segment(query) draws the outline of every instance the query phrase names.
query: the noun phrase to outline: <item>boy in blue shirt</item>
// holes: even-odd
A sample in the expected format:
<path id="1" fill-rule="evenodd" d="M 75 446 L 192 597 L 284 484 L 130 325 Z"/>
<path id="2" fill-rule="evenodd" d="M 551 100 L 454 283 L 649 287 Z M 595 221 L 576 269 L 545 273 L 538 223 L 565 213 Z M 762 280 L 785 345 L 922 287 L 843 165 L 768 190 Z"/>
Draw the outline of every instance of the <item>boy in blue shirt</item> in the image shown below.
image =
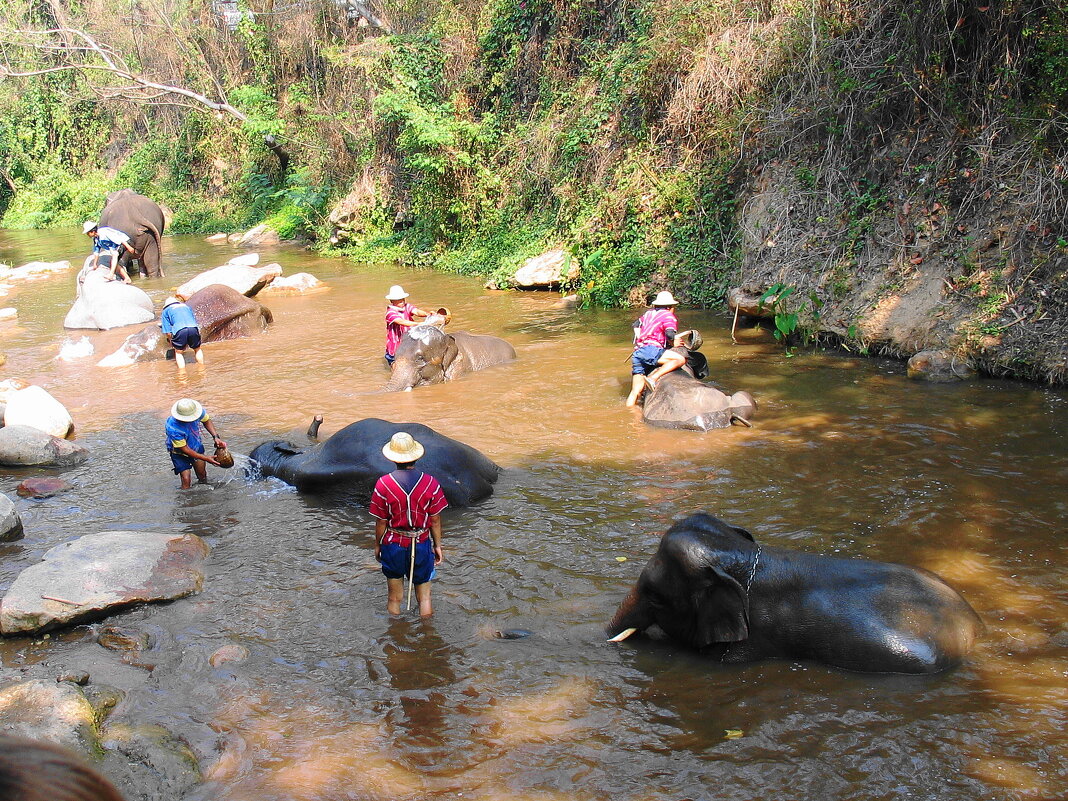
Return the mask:
<path id="1" fill-rule="evenodd" d="M 201 347 L 202 341 L 200 332 L 192 309 L 178 297 L 172 296 L 166 299 L 161 316 L 161 329 L 174 351 L 176 364 L 179 369 L 184 369 L 185 363 L 184 353 L 187 347 L 193 350 L 196 362 L 203 365 L 205 361 Z"/>
<path id="2" fill-rule="evenodd" d="M 220 465 L 215 458 L 205 454 L 200 432 L 201 425 L 211 434 L 216 448 L 226 448 L 226 443 L 219 438 L 215 428 L 206 411 L 198 401 L 188 398 L 182 398 L 172 406 L 170 415 L 165 424 L 167 447 L 170 454 L 175 474 L 180 477 L 182 490 L 191 488 L 192 471 L 196 472 L 198 483 L 207 484 L 206 464 Z"/>

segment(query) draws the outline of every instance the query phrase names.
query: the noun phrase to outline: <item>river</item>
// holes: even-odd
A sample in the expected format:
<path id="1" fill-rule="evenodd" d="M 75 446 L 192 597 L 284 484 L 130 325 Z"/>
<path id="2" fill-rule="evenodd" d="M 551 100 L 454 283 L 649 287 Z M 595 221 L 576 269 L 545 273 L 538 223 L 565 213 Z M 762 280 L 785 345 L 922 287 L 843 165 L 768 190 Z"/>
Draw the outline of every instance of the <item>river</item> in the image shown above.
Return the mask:
<path id="1" fill-rule="evenodd" d="M 127 692 L 115 715 L 163 725 L 192 747 L 207 780 L 182 801 L 316 801 L 407 798 L 658 801 L 685 799 L 1000 799 L 1064 797 L 1068 792 L 1064 520 L 1068 504 L 1068 393 L 1003 380 L 932 386 L 907 380 L 903 363 L 848 354 L 803 351 L 791 356 L 765 332 L 745 329 L 733 345 L 728 316 L 681 308 L 682 323 L 702 330 L 713 378 L 731 390 L 748 389 L 760 403 L 753 427 L 703 433 L 649 429 L 626 407 L 631 311 L 563 309 L 554 294 L 486 291 L 476 279 L 380 265 L 355 265 L 286 246 L 261 249 L 263 260 L 318 276 L 330 289 L 305 296 L 260 296 L 276 320 L 262 337 L 206 345 L 207 365 L 179 376 L 172 362 L 154 361 L 114 370 L 94 366 L 130 332 L 63 332 L 62 321 L 74 297 L 74 272 L 17 287 L 0 304 L 18 307 L 19 321 L 0 324 L 5 375 L 42 385 L 70 410 L 91 459 L 62 474 L 75 488 L 48 500 L 16 499 L 19 480 L 46 471 L 3 469 L 0 484 L 24 517 L 26 539 L 0 546 L 0 593 L 48 548 L 81 535 L 116 529 L 194 533 L 212 546 L 204 592 L 170 604 L 141 607 L 109 619 L 155 631 L 154 670 L 131 666 L 95 642 L 96 626 L 81 626 L 49 639 L 0 640 L 0 659 L 6 668 L 44 660 L 79 667 Z M 603 629 L 673 518 L 707 509 L 774 546 L 908 563 L 934 570 L 961 591 L 987 624 L 983 639 L 962 667 L 934 677 L 859 675 L 808 663 L 768 662 L 727 668 L 665 643 L 606 644 Z M 429 622 L 385 615 L 385 585 L 373 559 L 373 523 L 366 510 L 305 498 L 281 484 L 209 467 L 212 487 L 180 492 L 163 446 L 163 420 L 181 395 L 201 399 L 234 452 L 247 455 L 262 440 L 301 435 L 314 413 L 325 414 L 324 436 L 365 416 L 421 422 L 479 449 L 505 468 L 491 500 L 444 514 L 446 557 L 434 589 L 435 615 Z M 502 335 L 516 347 L 518 360 L 442 385 L 383 395 L 383 295 L 391 284 L 402 283 L 417 306 L 449 306 L 455 329 Z M 239 252 L 186 235 L 165 240 L 166 278 L 139 282 L 158 302 L 181 282 Z M 83 258 L 87 240 L 73 231 L 0 233 L 0 263 Z M 95 344 L 93 357 L 67 362 L 55 359 L 63 342 L 85 335 Z M 212 668 L 207 658 L 229 642 L 249 648 L 249 659 Z M 530 628 L 533 637 L 504 641 L 489 635 L 503 628 Z"/>

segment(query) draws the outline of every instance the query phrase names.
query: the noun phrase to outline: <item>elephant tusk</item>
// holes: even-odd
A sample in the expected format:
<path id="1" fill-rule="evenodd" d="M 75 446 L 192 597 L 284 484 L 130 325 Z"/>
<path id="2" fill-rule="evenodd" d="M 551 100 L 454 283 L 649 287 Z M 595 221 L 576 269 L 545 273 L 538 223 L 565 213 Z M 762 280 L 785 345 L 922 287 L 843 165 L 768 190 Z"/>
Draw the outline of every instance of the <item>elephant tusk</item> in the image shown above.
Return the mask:
<path id="1" fill-rule="evenodd" d="M 622 642 L 639 630 L 632 627 L 624 630 L 615 636 L 609 639 L 608 642 Z"/>

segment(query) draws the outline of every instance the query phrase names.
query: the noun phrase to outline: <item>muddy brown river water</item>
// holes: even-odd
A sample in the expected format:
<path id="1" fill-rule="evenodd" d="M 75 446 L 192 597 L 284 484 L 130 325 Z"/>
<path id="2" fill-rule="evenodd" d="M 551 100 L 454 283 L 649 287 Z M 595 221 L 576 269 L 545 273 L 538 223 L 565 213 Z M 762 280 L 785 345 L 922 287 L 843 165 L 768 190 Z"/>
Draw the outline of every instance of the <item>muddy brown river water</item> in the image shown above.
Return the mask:
<path id="1" fill-rule="evenodd" d="M 834 353 L 787 354 L 768 335 L 751 329 L 731 344 L 729 317 L 682 308 L 682 323 L 702 329 L 713 377 L 729 389 L 748 389 L 761 405 L 753 428 L 704 433 L 648 429 L 625 406 L 631 312 L 563 310 L 556 295 L 484 291 L 475 279 L 381 266 L 359 266 L 284 247 L 261 251 L 289 274 L 307 270 L 326 282 L 330 290 L 301 297 L 262 295 L 276 322 L 263 337 L 206 345 L 207 366 L 179 378 L 172 362 L 154 361 L 114 370 L 95 366 L 129 331 L 88 333 L 95 355 L 68 363 L 55 359 L 63 342 L 85 334 L 61 329 L 73 296 L 74 273 L 18 286 L 2 304 L 18 307 L 18 323 L 0 323 L 3 374 L 40 384 L 66 405 L 93 457 L 63 474 L 75 489 L 42 501 L 17 500 L 27 537 L 0 547 L 0 593 L 50 546 L 103 529 L 139 529 L 200 534 L 212 547 L 204 592 L 176 603 L 139 608 L 111 618 L 155 632 L 154 670 L 130 666 L 95 642 L 95 626 L 80 626 L 54 638 L 0 640 L 0 660 L 8 669 L 45 660 L 78 667 L 128 692 L 115 714 L 163 725 L 186 742 L 202 762 L 206 781 L 182 801 L 331 801 L 335 799 L 604 799 L 652 801 L 687 799 L 1046 799 L 1068 795 L 1068 642 L 1064 522 L 1068 505 L 1068 393 L 992 379 L 952 386 L 911 383 L 901 363 Z M 606 643 L 602 630 L 673 518 L 706 509 L 776 546 L 907 563 L 936 571 L 961 591 L 987 624 L 983 640 L 961 668 L 927 678 L 852 674 L 809 663 L 769 662 L 727 668 L 662 642 Z M 389 619 L 367 511 L 301 496 L 284 485 L 209 468 L 214 488 L 180 492 L 163 446 L 163 422 L 171 403 L 185 394 L 203 400 L 233 451 L 245 455 L 263 440 L 299 433 L 321 411 L 325 436 L 364 416 L 422 422 L 478 448 L 505 468 L 491 500 L 444 515 L 446 561 L 439 572 L 433 620 Z M 501 335 L 515 345 L 519 360 L 444 385 L 382 395 L 383 294 L 399 281 L 419 306 L 449 305 L 454 328 Z M 158 302 L 179 283 L 239 252 L 177 235 L 166 243 L 168 278 L 140 283 Z M 86 245 L 77 232 L 0 232 L 0 263 L 80 258 Z M 211 667 L 209 655 L 230 642 L 249 648 L 248 660 Z M 2 469 L 0 490 L 11 496 L 21 478 L 44 471 Z M 502 642 L 489 634 L 506 627 L 531 629 L 531 638 Z"/>

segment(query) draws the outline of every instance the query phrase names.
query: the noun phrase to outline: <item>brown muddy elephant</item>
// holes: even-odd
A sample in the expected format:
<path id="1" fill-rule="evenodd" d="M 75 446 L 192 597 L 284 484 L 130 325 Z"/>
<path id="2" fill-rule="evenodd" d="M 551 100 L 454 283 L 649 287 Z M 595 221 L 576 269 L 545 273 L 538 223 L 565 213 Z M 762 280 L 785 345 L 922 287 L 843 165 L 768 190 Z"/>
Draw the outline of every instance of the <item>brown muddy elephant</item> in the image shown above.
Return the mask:
<path id="1" fill-rule="evenodd" d="M 392 375 L 384 390 L 388 392 L 408 390 L 418 386 L 443 382 L 484 368 L 514 360 L 516 356 L 514 348 L 504 340 L 494 336 L 472 334 L 465 332 L 446 332 L 438 325 L 422 324 L 408 329 L 398 345 L 392 370 Z"/>
<path id="2" fill-rule="evenodd" d="M 658 380 L 654 389 L 645 393 L 642 409 L 643 421 L 657 427 L 705 431 L 729 427 L 734 423 L 750 426 L 750 420 L 757 408 L 756 402 L 748 392 L 742 391 L 729 395 L 712 385 L 699 380 L 695 375 L 707 375 L 707 363 L 702 354 L 682 348 L 687 358 L 686 366 L 665 374 Z"/>
<path id="3" fill-rule="evenodd" d="M 264 331 L 273 320 L 273 316 L 269 309 L 229 287 L 221 284 L 212 284 L 196 292 L 186 301 L 192 310 L 205 343 L 251 336 Z M 164 358 L 168 346 L 158 321 L 130 336 L 118 350 L 98 362 L 99 366 L 111 367 L 126 366 L 144 358 Z"/>
<path id="4" fill-rule="evenodd" d="M 153 278 L 163 276 L 161 238 L 166 224 L 163 210 L 149 198 L 127 188 L 108 194 L 106 205 L 100 216 L 99 225 L 118 229 L 131 237 L 130 246 L 135 250 L 133 255 L 124 249 L 120 256 L 120 263 L 125 269 L 135 258 L 139 264 L 141 274 Z"/>

